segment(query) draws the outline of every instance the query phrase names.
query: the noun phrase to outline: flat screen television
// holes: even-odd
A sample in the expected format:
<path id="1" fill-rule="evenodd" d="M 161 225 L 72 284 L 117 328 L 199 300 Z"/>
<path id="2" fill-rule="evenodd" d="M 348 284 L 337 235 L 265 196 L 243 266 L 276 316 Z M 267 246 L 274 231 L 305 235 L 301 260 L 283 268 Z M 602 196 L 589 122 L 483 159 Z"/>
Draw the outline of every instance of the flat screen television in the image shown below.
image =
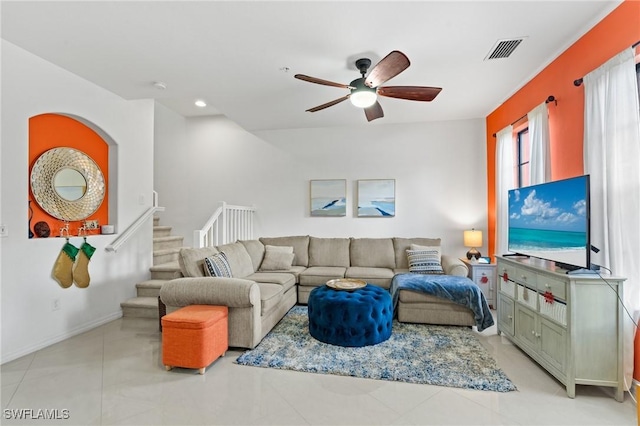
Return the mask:
<path id="1" fill-rule="evenodd" d="M 589 175 L 582 176 L 509 190 L 508 194 L 509 210 L 508 233 L 508 250 L 515 254 L 530 256 L 556 262 L 557 266 L 570 270 L 582 268 L 590 269 L 590 194 Z"/>

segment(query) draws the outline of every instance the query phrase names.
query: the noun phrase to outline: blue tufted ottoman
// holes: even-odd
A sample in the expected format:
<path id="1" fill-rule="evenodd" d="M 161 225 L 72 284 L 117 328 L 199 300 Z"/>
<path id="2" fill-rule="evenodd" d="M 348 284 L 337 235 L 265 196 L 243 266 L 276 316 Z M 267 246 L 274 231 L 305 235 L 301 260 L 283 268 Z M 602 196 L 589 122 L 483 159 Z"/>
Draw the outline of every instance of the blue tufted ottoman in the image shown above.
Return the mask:
<path id="1" fill-rule="evenodd" d="M 387 340 L 391 336 L 393 311 L 390 293 L 384 289 L 373 285 L 369 285 L 352 291 L 334 289 L 325 285 L 315 288 L 310 292 L 308 301 L 309 327 L 310 335 L 320 341 L 335 345 L 351 347 L 359 347 L 377 344 Z"/>

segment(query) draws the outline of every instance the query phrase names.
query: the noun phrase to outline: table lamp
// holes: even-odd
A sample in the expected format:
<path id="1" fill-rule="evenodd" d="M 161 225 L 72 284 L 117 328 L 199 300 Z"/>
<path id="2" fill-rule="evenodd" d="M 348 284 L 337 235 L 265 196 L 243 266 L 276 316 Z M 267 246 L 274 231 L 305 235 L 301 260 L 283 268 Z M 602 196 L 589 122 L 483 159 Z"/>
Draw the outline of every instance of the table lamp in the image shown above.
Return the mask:
<path id="1" fill-rule="evenodd" d="M 481 253 L 476 248 L 482 246 L 482 231 L 473 229 L 469 230 L 464 230 L 464 246 L 472 248 L 465 254 L 469 260 L 476 261 L 481 257 Z"/>

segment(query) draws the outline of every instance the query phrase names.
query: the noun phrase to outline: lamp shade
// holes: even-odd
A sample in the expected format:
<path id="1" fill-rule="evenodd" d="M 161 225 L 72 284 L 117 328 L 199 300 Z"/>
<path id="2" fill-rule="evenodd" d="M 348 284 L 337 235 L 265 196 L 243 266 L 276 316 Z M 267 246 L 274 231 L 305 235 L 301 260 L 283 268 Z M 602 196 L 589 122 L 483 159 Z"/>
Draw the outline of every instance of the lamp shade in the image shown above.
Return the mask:
<path id="1" fill-rule="evenodd" d="M 469 230 L 464 230 L 464 246 L 468 247 L 477 248 L 482 246 L 482 231 L 473 229 Z"/>

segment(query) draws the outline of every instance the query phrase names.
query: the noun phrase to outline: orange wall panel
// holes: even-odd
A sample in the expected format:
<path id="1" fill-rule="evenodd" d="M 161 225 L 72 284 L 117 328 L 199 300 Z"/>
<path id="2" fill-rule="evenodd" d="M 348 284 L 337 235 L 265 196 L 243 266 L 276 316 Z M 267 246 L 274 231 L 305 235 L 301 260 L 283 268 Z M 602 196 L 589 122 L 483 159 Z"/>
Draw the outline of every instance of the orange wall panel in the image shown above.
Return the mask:
<path id="1" fill-rule="evenodd" d="M 97 220 L 100 225 L 108 223 L 108 195 L 109 148 L 107 143 L 93 130 L 84 124 L 70 117 L 57 114 L 43 114 L 29 118 L 29 173 L 40 155 L 52 148 L 65 147 L 73 148 L 83 152 L 94 160 L 103 174 L 105 182 L 105 197 L 101 205 L 96 212 L 87 219 L 92 220 Z M 51 216 L 42 210 L 29 189 L 29 198 L 31 207 L 33 211 L 33 216 L 30 225 L 32 231 L 35 224 L 41 221 L 46 222 L 51 230 L 50 238 L 60 236 L 59 230 L 63 222 Z M 70 235 L 78 235 L 78 228 L 83 224 L 79 221 L 74 221 L 69 224 Z M 93 229 L 92 233 L 100 233 Z"/>
<path id="2" fill-rule="evenodd" d="M 640 40 L 640 1 L 627 0 L 614 10 L 511 97 L 486 117 L 486 131 L 488 191 L 488 211 L 489 253 L 495 254 L 495 240 L 496 216 L 495 171 L 496 139 L 493 135 L 544 101 L 550 95 L 554 95 L 558 104 L 548 103 L 549 113 L 551 152 L 551 171 L 553 181 L 583 174 L 584 86 L 575 87 L 573 81 L 586 75 L 623 50 Z"/>

